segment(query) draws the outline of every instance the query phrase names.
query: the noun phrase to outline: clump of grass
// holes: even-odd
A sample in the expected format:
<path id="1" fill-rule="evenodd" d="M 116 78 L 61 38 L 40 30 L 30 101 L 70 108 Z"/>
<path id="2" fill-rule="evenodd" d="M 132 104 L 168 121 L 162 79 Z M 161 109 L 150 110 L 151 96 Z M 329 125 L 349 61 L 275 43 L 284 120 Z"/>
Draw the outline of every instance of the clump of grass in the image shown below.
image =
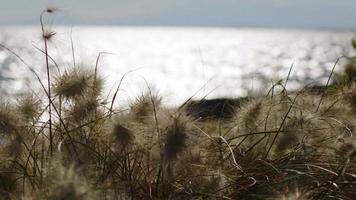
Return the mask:
<path id="1" fill-rule="evenodd" d="M 239 104 L 229 119 L 212 117 L 207 120 L 196 120 L 189 117 L 181 108 L 166 108 L 161 103 L 161 98 L 150 91 L 136 99 L 127 110 L 115 108 L 114 103 L 104 100 L 117 98 L 103 98 L 102 90 L 103 80 L 98 73 L 96 64 L 95 71 L 84 70 L 75 65 L 72 69 L 60 70 L 52 83 L 48 75 L 49 87 L 45 87 L 39 78 L 44 94 L 22 96 L 16 103 L 1 103 L 0 108 L 0 195 L 6 199 L 131 199 L 323 199 L 331 198 L 342 199 L 352 199 L 356 194 L 354 186 L 356 170 L 354 133 L 356 121 L 355 103 L 356 95 L 354 83 L 336 87 L 333 92 L 324 92 L 321 103 L 320 96 L 307 91 L 288 92 L 279 81 L 265 97 L 246 98 L 246 102 Z M 43 30 L 45 42 L 56 36 Z M 54 11 L 50 8 L 43 13 L 51 13 Z M 50 58 L 46 48 L 45 53 L 46 59 Z M 46 66 L 49 75 L 49 64 L 47 59 Z M 281 86 L 283 90 L 279 92 L 277 86 Z M 50 93 L 51 87 L 55 93 Z"/>

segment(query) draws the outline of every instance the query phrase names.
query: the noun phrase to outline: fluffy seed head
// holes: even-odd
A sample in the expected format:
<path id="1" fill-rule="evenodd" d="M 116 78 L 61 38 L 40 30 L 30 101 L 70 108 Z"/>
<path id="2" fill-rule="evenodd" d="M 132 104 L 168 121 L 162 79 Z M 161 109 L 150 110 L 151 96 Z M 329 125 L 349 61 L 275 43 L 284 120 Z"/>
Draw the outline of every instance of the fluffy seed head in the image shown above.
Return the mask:
<path id="1" fill-rule="evenodd" d="M 55 78 L 54 91 L 57 95 L 61 95 L 68 99 L 74 99 L 79 97 L 85 94 L 90 94 L 97 97 L 101 94 L 103 87 L 103 80 L 100 76 L 96 75 L 92 72 L 77 68 L 72 68 L 74 69 L 67 70 L 61 75 Z"/>
<path id="2" fill-rule="evenodd" d="M 167 129 L 167 135 L 165 143 L 164 152 L 165 157 L 167 161 L 171 161 L 177 158 L 178 154 L 182 152 L 184 149 L 186 142 L 187 135 L 186 134 L 186 125 L 178 119 L 174 118 L 172 123 Z"/>
<path id="3" fill-rule="evenodd" d="M 47 7 L 46 12 L 49 13 L 53 13 L 59 10 L 58 8 L 54 7 Z"/>
<path id="4" fill-rule="evenodd" d="M 98 108 L 99 106 L 99 102 L 97 98 L 91 95 L 83 95 L 75 100 L 74 105 L 70 111 L 70 115 L 72 116 L 74 120 L 79 121 L 80 121 L 87 118 L 93 114 Z"/>
<path id="5" fill-rule="evenodd" d="M 116 124 L 115 124 L 111 134 L 112 134 L 113 142 L 117 145 L 119 149 L 124 149 L 133 143 L 134 138 L 135 138 L 132 132 L 128 129 L 123 126 L 119 123 L 118 123 Z"/>
<path id="6" fill-rule="evenodd" d="M 73 99 L 84 94 L 85 93 L 90 93 L 94 95 L 94 96 L 98 96 L 101 92 L 103 86 L 103 82 L 101 78 L 99 77 L 95 77 L 94 79 L 94 74 L 90 72 L 84 70 L 78 69 L 73 69 L 65 71 L 62 75 L 61 75 L 56 78 L 54 86 L 54 90 L 57 95 L 61 95 L 68 99 Z"/>
<path id="7" fill-rule="evenodd" d="M 296 131 L 299 127 L 301 120 L 295 117 L 291 119 L 285 124 L 283 130 L 286 132 L 281 133 L 276 143 L 276 152 L 279 153 L 284 153 L 286 150 L 294 148 L 292 147 L 297 144 L 299 139 L 298 135 L 298 131 Z"/>
<path id="8" fill-rule="evenodd" d="M 261 114 L 262 107 L 262 102 L 258 101 L 257 102 L 253 102 L 249 104 L 243 109 L 238 112 L 240 112 L 242 116 L 240 118 L 242 124 L 246 131 L 248 132 L 256 128 L 257 123 L 259 115 Z"/>
<path id="9" fill-rule="evenodd" d="M 90 79 L 90 75 L 89 75 L 85 72 L 75 69 L 69 71 L 65 71 L 61 76 L 57 77 L 55 82 L 54 89 L 54 90 L 57 95 L 61 95 L 68 99 L 74 98 L 80 96 L 88 89 L 90 85 L 89 81 Z"/>
<path id="10" fill-rule="evenodd" d="M 161 98 L 160 98 L 156 96 L 152 96 L 152 97 L 148 94 L 144 95 L 142 95 L 138 97 L 134 103 L 130 105 L 131 111 L 131 113 L 134 119 L 135 120 L 142 123 L 146 121 L 150 116 L 153 116 L 153 110 L 155 106 L 156 110 L 159 106 L 161 102 Z"/>
<path id="11" fill-rule="evenodd" d="M 56 32 L 55 32 L 51 30 L 45 29 L 43 33 L 42 34 L 43 39 L 48 40 L 50 40 L 55 34 L 56 36 Z"/>
<path id="12" fill-rule="evenodd" d="M 17 109 L 22 118 L 26 121 L 32 120 L 39 116 L 40 110 L 40 101 L 33 95 L 26 95 L 18 100 L 17 105 Z"/>
<path id="13" fill-rule="evenodd" d="M 0 106 L 0 134 L 10 134 L 17 133 L 18 128 L 17 123 L 15 112 L 13 109 L 12 110 L 8 104 L 3 104 L 1 105 Z"/>

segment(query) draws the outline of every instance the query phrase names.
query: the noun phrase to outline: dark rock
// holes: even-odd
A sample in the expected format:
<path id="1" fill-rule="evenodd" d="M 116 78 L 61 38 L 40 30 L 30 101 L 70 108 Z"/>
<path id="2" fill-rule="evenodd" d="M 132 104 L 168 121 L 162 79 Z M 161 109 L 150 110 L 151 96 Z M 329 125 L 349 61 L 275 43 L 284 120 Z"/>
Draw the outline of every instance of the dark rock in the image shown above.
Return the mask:
<path id="1" fill-rule="evenodd" d="M 188 114 L 189 115 L 196 119 L 204 120 L 213 119 L 227 119 L 231 118 L 235 116 L 235 110 L 240 107 L 242 103 L 248 101 L 249 97 L 241 97 L 243 98 L 232 99 L 228 98 L 208 99 L 210 100 L 206 99 L 196 101 L 192 101 L 186 104 L 185 108 Z"/>
<path id="2" fill-rule="evenodd" d="M 317 85 L 313 85 L 306 88 L 307 93 L 308 92 L 315 95 L 321 95 L 323 94 L 325 90 L 325 86 Z"/>
<path id="3" fill-rule="evenodd" d="M 321 85 L 316 85 L 310 86 L 305 88 L 308 93 L 315 95 L 323 95 L 334 94 L 337 90 L 337 89 L 339 86 L 335 84 L 330 84 L 330 85 L 326 87 Z"/>

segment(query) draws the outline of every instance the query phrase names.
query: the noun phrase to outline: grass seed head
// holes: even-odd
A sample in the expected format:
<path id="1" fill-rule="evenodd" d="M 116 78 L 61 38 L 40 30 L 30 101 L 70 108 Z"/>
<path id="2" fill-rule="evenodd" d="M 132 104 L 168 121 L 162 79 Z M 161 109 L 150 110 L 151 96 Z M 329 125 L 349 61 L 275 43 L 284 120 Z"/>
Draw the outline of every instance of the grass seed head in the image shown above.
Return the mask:
<path id="1" fill-rule="evenodd" d="M 65 71 L 63 74 L 56 78 L 54 86 L 54 90 L 57 95 L 61 95 L 68 99 L 72 99 L 77 97 L 83 95 L 85 91 L 89 88 L 90 84 L 89 79 L 90 81 L 90 74 L 89 76 L 86 72 L 76 69 L 74 69 L 69 71 Z"/>
<path id="2" fill-rule="evenodd" d="M 3 102 L 2 106 L 0 103 L 0 134 L 12 134 L 17 133 L 19 128 L 17 122 L 16 111 L 11 108 L 9 104 L 4 104 Z"/>
<path id="3" fill-rule="evenodd" d="M 55 78 L 54 88 L 54 92 L 58 95 L 62 95 L 67 99 L 75 99 L 87 94 L 98 97 L 100 96 L 103 89 L 103 85 L 104 83 L 102 77 L 96 75 L 92 72 L 77 68 L 72 68 L 74 69 L 67 70 L 61 75 Z"/>
<path id="4" fill-rule="evenodd" d="M 117 145 L 119 149 L 124 149 L 132 144 L 135 138 L 133 133 L 128 129 L 123 126 L 119 123 L 116 123 L 118 124 L 115 124 L 111 134 L 112 134 L 112 138 L 114 143 Z"/>
<path id="5" fill-rule="evenodd" d="M 56 32 L 49 29 L 45 29 L 43 33 L 42 34 L 43 39 L 46 40 L 51 40 L 56 34 Z"/>
<path id="6" fill-rule="evenodd" d="M 300 127 L 301 120 L 295 117 L 287 121 L 283 128 L 283 130 L 284 132 L 280 134 L 277 141 L 276 142 L 276 146 L 275 146 L 277 154 L 278 153 L 283 153 L 289 149 L 291 149 L 299 142 L 298 131 L 297 131 Z"/>
<path id="7" fill-rule="evenodd" d="M 59 8 L 51 6 L 46 8 L 46 12 L 52 14 L 58 11 L 59 9 Z"/>
<path id="8" fill-rule="evenodd" d="M 143 123 L 150 119 L 150 117 L 153 117 L 154 111 L 154 109 L 158 109 L 161 103 L 161 98 L 160 98 L 157 96 L 152 96 L 148 94 L 146 94 L 138 97 L 134 103 L 130 105 L 131 112 L 130 110 L 130 112 L 135 121 Z"/>
<path id="9" fill-rule="evenodd" d="M 72 118 L 76 121 L 80 121 L 86 119 L 94 114 L 98 109 L 99 105 L 99 101 L 95 96 L 89 95 L 83 95 L 75 100 L 74 105 L 70 111 L 71 112 L 69 112 Z"/>
<path id="10" fill-rule="evenodd" d="M 238 119 L 239 120 L 241 120 L 242 128 L 243 126 L 245 132 L 249 132 L 255 129 L 256 129 L 258 118 L 260 115 L 262 111 L 263 105 L 261 101 L 253 101 L 246 105 L 245 107 L 238 111 L 240 113 Z"/>
<path id="11" fill-rule="evenodd" d="M 41 107 L 40 101 L 33 95 L 26 95 L 18 100 L 17 105 L 17 109 L 22 118 L 26 121 L 31 121 L 38 117 Z"/>
<path id="12" fill-rule="evenodd" d="M 177 158 L 178 154 L 182 152 L 184 149 L 186 142 L 187 135 L 186 132 L 186 124 L 185 124 L 178 119 L 174 118 L 172 123 L 167 129 L 167 135 L 164 148 L 164 155 L 167 161 L 171 161 Z"/>

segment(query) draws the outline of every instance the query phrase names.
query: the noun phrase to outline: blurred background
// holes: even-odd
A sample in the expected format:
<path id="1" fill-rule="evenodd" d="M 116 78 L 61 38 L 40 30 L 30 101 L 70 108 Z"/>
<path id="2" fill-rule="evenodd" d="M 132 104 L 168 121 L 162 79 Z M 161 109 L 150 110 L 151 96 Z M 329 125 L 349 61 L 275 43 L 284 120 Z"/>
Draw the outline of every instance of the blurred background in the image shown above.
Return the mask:
<path id="1" fill-rule="evenodd" d="M 289 69 L 293 66 L 288 88 L 295 89 L 308 84 L 319 85 L 324 84 L 337 58 L 343 55 L 352 56 L 354 52 L 350 43 L 356 32 L 356 1 L 352 0 L 178 0 L 104 0 L 100 1 L 86 0 L 66 0 L 54 1 L 32 0 L 0 0 L 0 43 L 14 51 L 39 73 L 45 77 L 45 57 L 41 51 L 43 44 L 39 19 L 42 11 L 51 8 L 54 12 L 44 14 L 44 27 L 55 34 L 49 44 L 49 54 L 63 71 L 74 66 L 94 69 L 99 52 L 107 52 L 100 57 L 98 69 L 105 79 L 107 93 L 118 85 L 122 77 L 127 73 L 122 85 L 121 102 L 127 102 L 146 90 L 148 85 L 156 90 L 167 104 L 179 104 L 197 92 L 196 98 L 238 97 L 256 93 L 278 81 L 287 77 Z M 30 90 L 38 91 L 34 76 L 15 56 L 0 48 L 0 89 L 2 93 L 14 95 Z M 57 71 L 52 62 L 52 72 L 54 77 Z"/>

